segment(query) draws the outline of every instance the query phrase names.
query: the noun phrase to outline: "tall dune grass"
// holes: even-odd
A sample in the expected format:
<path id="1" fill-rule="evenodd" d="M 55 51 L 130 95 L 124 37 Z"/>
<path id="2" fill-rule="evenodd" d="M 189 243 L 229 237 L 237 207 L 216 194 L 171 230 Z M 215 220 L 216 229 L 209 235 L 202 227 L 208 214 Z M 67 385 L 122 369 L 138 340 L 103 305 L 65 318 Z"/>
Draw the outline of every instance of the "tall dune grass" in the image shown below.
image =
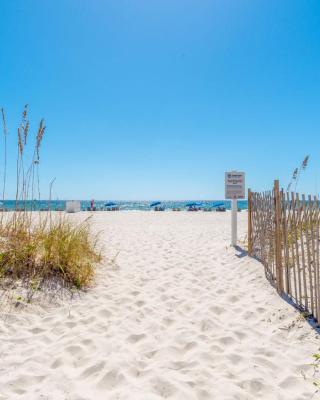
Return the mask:
<path id="1" fill-rule="evenodd" d="M 45 129 L 44 121 L 41 119 L 36 135 L 32 138 L 29 133 L 28 106 L 25 106 L 22 115 L 22 119 L 17 131 L 16 187 L 15 210 L 6 213 L 1 210 L 0 223 L 0 288 L 7 290 L 20 284 L 25 290 L 29 301 L 35 291 L 50 287 L 83 289 L 91 285 L 94 278 L 96 265 L 102 260 L 98 240 L 98 236 L 93 234 L 91 230 L 90 217 L 79 223 L 76 223 L 62 213 L 52 212 L 31 212 L 27 207 L 27 200 L 34 200 L 36 195 L 40 201 L 39 167 L 40 161 L 40 148 L 43 140 Z M 1 109 L 4 139 L 4 158 L 3 199 L 5 199 L 6 182 L 7 178 L 7 139 L 8 131 L 4 109 Z M 27 143 L 33 139 L 34 143 L 31 147 L 31 154 L 27 152 Z M 29 158 L 29 166 L 25 164 Z"/>
<path id="2" fill-rule="evenodd" d="M 291 186 L 292 188 L 293 183 L 295 183 L 294 190 L 295 193 L 297 188 L 297 187 L 300 177 L 302 171 L 305 171 L 308 165 L 310 157 L 309 155 L 306 155 L 303 160 L 300 166 L 295 168 L 292 174 L 291 180 L 290 181 L 287 187 L 287 192 L 290 192 Z"/>

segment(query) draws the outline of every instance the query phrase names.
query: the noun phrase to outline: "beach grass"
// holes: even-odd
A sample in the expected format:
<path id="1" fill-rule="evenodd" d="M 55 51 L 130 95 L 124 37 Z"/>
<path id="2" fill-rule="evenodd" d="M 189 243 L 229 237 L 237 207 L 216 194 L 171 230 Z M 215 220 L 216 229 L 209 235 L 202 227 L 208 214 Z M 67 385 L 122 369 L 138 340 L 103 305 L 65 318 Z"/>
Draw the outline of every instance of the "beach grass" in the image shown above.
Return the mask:
<path id="1" fill-rule="evenodd" d="M 30 219 L 29 213 L 15 211 L 13 214 L 2 220 L 0 228 L 0 278 L 14 281 L 19 280 L 23 282 L 25 287 L 31 284 L 41 288 L 49 280 L 55 280 L 65 287 L 84 288 L 90 286 L 94 278 L 95 266 L 102 258 L 98 247 L 98 237 L 91 233 L 89 219 L 77 224 L 69 220 L 61 214 L 51 218 L 38 216 Z"/>
<path id="2" fill-rule="evenodd" d="M 40 148 L 43 138 L 45 129 L 44 120 L 40 122 L 38 130 L 34 138 L 34 145 L 31 149 L 31 164 L 26 168 L 25 163 L 25 155 L 29 138 L 28 106 L 24 107 L 21 124 L 18 129 L 17 142 L 16 177 L 16 208 L 11 212 L 0 211 L 0 288 L 6 289 L 20 285 L 26 290 L 29 301 L 35 291 L 50 287 L 61 288 L 84 289 L 91 285 L 94 280 L 96 266 L 101 260 L 101 253 L 98 235 L 92 234 L 90 217 L 79 223 L 75 222 L 62 213 L 48 211 L 44 213 L 27 210 L 27 200 L 34 199 L 37 194 L 40 201 L 39 167 L 40 161 Z M 8 130 L 4 110 L 1 109 L 2 117 L 4 138 L 5 160 L 3 186 L 3 202 L 5 198 L 7 161 L 7 140 Z M 49 188 L 51 193 L 52 183 Z"/>

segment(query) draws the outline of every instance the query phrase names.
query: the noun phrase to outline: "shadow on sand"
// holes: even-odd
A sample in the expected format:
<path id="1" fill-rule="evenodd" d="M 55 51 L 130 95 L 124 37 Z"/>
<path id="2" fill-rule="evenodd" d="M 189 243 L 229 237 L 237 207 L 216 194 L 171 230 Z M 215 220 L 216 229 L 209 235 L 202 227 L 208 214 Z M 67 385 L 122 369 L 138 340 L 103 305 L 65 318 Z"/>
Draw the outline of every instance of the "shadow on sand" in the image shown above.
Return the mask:
<path id="1" fill-rule="evenodd" d="M 317 322 L 314 317 L 298 304 L 297 300 L 293 296 L 289 296 L 286 292 L 278 295 L 291 306 L 295 308 L 304 318 L 313 329 L 320 335 L 320 322 Z M 242 258 L 247 256 L 249 257 L 254 259 L 259 262 L 263 265 L 263 263 L 258 258 L 253 256 L 251 257 L 248 254 L 246 250 L 239 246 L 235 246 L 235 250 L 239 253 L 235 257 Z M 265 274 L 266 278 L 272 286 L 276 289 L 275 281 L 266 268 L 264 266 Z"/>

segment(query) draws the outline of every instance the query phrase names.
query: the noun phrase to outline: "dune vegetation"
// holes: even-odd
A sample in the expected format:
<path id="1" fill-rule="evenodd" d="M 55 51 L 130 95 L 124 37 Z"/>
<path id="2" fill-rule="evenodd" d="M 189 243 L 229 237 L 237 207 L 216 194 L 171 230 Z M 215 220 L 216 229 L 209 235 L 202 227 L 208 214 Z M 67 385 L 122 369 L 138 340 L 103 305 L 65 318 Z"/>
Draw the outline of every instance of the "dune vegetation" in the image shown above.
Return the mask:
<path id="1" fill-rule="evenodd" d="M 96 265 L 101 261 L 101 252 L 97 235 L 92 234 L 90 216 L 78 224 L 63 213 L 50 211 L 50 206 L 46 212 L 35 212 L 36 206 L 36 201 L 40 199 L 39 169 L 40 161 L 40 149 L 43 141 L 45 130 L 44 120 L 41 120 L 35 136 L 30 135 L 30 125 L 28 117 L 28 106 L 25 106 L 22 115 L 22 119 L 17 131 L 16 184 L 15 206 L 13 210 L 6 210 L 4 203 L 6 194 L 7 178 L 7 143 L 8 131 L 5 113 L 1 108 L 1 117 L 3 126 L 4 156 L 2 203 L 0 215 L 0 289 L 7 291 L 18 286 L 24 288 L 29 303 L 34 293 L 40 290 L 63 288 L 85 289 L 93 283 Z M 49 189 L 51 194 L 52 182 Z"/>

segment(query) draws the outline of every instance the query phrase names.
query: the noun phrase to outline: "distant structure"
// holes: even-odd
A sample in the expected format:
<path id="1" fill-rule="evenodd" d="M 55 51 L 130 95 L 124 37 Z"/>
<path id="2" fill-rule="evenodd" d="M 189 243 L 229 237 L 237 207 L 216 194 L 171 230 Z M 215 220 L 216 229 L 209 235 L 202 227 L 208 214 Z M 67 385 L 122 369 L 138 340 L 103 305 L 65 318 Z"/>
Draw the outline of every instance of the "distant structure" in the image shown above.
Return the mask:
<path id="1" fill-rule="evenodd" d="M 81 210 L 81 206 L 80 201 L 67 201 L 66 204 L 66 212 L 69 213 L 73 213 L 80 212 Z"/>

